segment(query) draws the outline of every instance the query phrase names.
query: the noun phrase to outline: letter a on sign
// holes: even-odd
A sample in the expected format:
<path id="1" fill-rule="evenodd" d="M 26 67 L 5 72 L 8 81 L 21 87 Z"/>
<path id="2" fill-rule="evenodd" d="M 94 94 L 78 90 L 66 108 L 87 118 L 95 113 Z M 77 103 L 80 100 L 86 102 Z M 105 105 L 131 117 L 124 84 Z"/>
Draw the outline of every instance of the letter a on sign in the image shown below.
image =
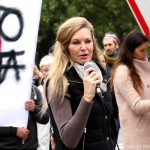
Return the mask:
<path id="1" fill-rule="evenodd" d="M 150 0 L 126 0 L 128 4 L 129 5 L 131 10 L 135 17 L 141 29 L 145 34 L 148 37 L 150 37 Z"/>

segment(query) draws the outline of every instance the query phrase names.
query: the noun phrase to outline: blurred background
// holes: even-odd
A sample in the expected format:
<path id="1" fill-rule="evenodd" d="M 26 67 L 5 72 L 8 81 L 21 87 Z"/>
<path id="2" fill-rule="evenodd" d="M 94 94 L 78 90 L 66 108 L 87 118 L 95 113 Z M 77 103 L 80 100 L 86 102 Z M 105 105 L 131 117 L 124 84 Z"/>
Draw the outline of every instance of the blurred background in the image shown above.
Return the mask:
<path id="1" fill-rule="evenodd" d="M 37 48 L 35 60 L 38 65 L 40 60 L 44 55 L 48 54 L 48 51 L 50 47 L 54 44 L 55 40 L 56 32 L 58 28 L 59 25 L 69 18 L 75 16 L 82 16 L 86 18 L 93 24 L 95 31 L 95 35 L 99 44 L 99 45 L 102 50 L 102 39 L 105 33 L 108 32 L 112 32 L 116 34 L 119 38 L 121 42 L 126 34 L 132 30 L 137 30 L 141 31 L 138 24 L 131 11 L 126 1 L 127 0 L 116 1 L 118 0 L 43 0 L 39 30 Z"/>

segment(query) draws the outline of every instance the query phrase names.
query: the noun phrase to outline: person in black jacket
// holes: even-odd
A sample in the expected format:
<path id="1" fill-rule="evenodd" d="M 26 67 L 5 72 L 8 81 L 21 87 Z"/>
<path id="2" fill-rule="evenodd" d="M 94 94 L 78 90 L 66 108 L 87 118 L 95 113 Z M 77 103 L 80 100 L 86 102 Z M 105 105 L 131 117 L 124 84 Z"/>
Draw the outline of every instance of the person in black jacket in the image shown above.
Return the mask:
<path id="1" fill-rule="evenodd" d="M 49 120 L 49 114 L 46 110 L 46 112 L 41 118 L 40 113 L 42 106 L 42 97 L 41 93 L 37 87 L 33 85 L 32 86 L 31 99 L 26 101 L 25 104 L 25 108 L 28 112 L 29 111 L 28 123 L 27 128 L 13 127 L 12 126 L 6 127 L 0 127 L 0 150 L 37 150 L 38 146 L 37 125 L 37 122 L 42 124 L 46 124 Z"/>
<path id="2" fill-rule="evenodd" d="M 109 81 L 109 77 L 106 72 L 101 65 L 99 57 L 99 48 L 96 40 L 94 34 L 94 30 L 92 25 L 86 18 L 82 17 L 72 17 L 62 24 L 59 28 L 57 32 L 56 41 L 54 47 L 54 59 L 53 64 L 50 71 L 47 79 L 49 82 L 45 89 L 47 89 L 45 92 L 49 105 L 50 115 L 52 128 L 53 126 L 56 150 L 61 150 L 59 149 L 68 150 L 72 149 L 77 150 L 114 150 L 113 144 L 112 135 L 110 124 L 110 120 L 112 112 L 112 96 L 110 90 Z"/>

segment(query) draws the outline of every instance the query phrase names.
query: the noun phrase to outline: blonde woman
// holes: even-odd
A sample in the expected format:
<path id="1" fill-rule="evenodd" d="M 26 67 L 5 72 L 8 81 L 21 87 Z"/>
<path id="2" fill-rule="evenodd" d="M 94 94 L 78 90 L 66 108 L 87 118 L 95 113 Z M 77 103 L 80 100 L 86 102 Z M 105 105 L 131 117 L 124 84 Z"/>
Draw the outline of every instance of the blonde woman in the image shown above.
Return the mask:
<path id="1" fill-rule="evenodd" d="M 80 17 L 74 17 L 69 19 L 60 26 L 57 33 L 56 41 L 54 47 L 54 62 L 48 77 L 49 79 L 49 83 L 48 87 L 45 92 L 47 97 L 52 114 L 51 121 L 54 131 L 54 138 L 56 145 L 56 149 L 62 148 L 67 149 L 72 149 L 79 150 L 83 149 L 88 150 L 112 150 L 113 148 L 109 123 L 112 111 L 112 99 L 111 94 L 109 88 L 109 84 L 105 85 L 105 89 L 102 88 L 102 85 L 109 80 L 105 70 L 101 67 L 99 57 L 99 49 L 96 40 L 94 36 L 94 30 L 92 25 L 86 18 Z M 88 62 L 92 63 L 92 66 L 90 66 L 85 69 L 84 65 Z M 62 144 L 58 139 L 57 134 L 56 136 L 58 130 Z M 101 93 L 96 92 L 97 87 L 99 88 Z M 102 93 L 103 97 L 98 97 Z"/>

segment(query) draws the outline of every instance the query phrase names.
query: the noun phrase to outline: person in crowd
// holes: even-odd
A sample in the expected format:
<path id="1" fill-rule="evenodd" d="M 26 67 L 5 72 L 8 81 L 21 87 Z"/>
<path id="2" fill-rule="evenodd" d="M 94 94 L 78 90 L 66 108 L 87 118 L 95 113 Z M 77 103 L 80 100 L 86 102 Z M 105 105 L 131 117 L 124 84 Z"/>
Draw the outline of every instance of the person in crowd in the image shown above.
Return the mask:
<path id="1" fill-rule="evenodd" d="M 111 116 L 112 110 L 112 98 L 109 85 L 104 83 L 110 80 L 100 63 L 99 52 L 99 48 L 96 40 L 94 34 L 94 30 L 92 25 L 86 18 L 82 17 L 72 17 L 63 23 L 59 28 L 57 32 L 56 40 L 54 48 L 54 61 L 48 76 L 45 89 L 45 94 L 49 103 L 49 106 L 51 114 L 51 124 L 53 125 L 54 133 L 54 138 L 56 145 L 56 149 L 62 147 L 66 149 L 85 150 L 113 150 L 113 141 L 111 137 L 111 132 L 110 125 L 109 121 Z M 60 138 L 56 136 L 58 130 Z M 44 104 L 43 106 L 43 113 L 44 111 Z"/>
<path id="2" fill-rule="evenodd" d="M 101 64 L 106 71 L 109 76 L 110 74 L 110 67 L 106 61 L 106 56 L 105 58 L 104 54 L 100 53 L 99 55 Z"/>
<path id="3" fill-rule="evenodd" d="M 42 77 L 41 83 L 38 87 L 43 95 L 43 86 L 46 79 L 51 66 L 53 61 L 53 56 L 51 55 L 47 55 L 45 56 L 41 59 L 41 60 L 39 64 L 40 70 Z"/>
<path id="4" fill-rule="evenodd" d="M 113 33 L 106 33 L 103 38 L 102 42 L 104 47 L 104 51 L 103 53 L 109 66 L 112 67 L 112 66 L 117 59 L 119 54 L 120 41 L 117 36 Z"/>
<path id="5" fill-rule="evenodd" d="M 42 75 L 38 68 L 36 64 L 34 66 L 33 76 L 32 80 L 32 84 L 38 87 L 41 83 L 42 77 Z"/>
<path id="6" fill-rule="evenodd" d="M 120 126 L 121 124 L 120 133 L 126 150 L 130 149 L 135 150 L 143 150 L 150 149 L 150 120 L 149 122 L 150 114 L 150 79 L 148 75 L 150 74 L 150 62 L 147 61 L 147 59 L 148 39 L 144 34 L 138 31 L 133 31 L 126 35 L 124 40 L 120 49 L 120 53 L 117 61 L 112 70 L 112 78 L 111 82 L 114 89 L 119 110 Z"/>
<path id="7" fill-rule="evenodd" d="M 106 70 L 107 72 L 110 76 L 111 78 L 110 71 L 111 73 L 111 69 L 113 65 L 118 58 L 119 53 L 120 41 L 117 36 L 113 33 L 109 32 L 110 33 L 106 33 L 103 38 L 102 42 L 104 47 L 104 50 L 103 55 L 105 56 L 107 64 L 108 64 L 107 70 Z M 113 100 L 113 109 L 114 107 L 111 121 L 111 123 L 114 134 L 114 135 L 117 139 L 118 137 L 120 126 L 120 124 L 118 114 L 118 107 L 116 101 L 115 95 L 114 94 L 112 90 Z"/>
<path id="8" fill-rule="evenodd" d="M 41 118 L 40 112 L 42 108 L 43 103 L 42 98 L 42 96 L 38 88 L 34 85 L 32 85 L 31 94 L 31 99 L 26 101 L 25 104 L 25 108 L 28 112 L 29 111 L 28 121 L 27 128 L 19 127 L 14 127 L 10 126 L 8 127 L 0 126 L 0 150 L 37 150 L 38 146 L 38 142 L 37 127 L 37 122 L 42 124 L 46 124 L 49 120 L 49 113 L 46 111 Z"/>
<path id="9" fill-rule="evenodd" d="M 37 126 L 38 124 L 38 134 L 39 144 L 39 148 L 37 149 L 42 150 L 49 150 L 50 140 L 50 122 L 47 122 L 49 123 L 42 125 L 44 124 L 39 124 L 38 122 Z M 49 72 L 53 61 L 53 56 L 51 55 L 52 56 L 48 55 L 47 55 L 45 56 L 41 59 L 41 60 L 39 65 L 41 73 L 43 77 L 41 84 L 41 85 L 38 86 L 38 87 L 42 94 L 42 95 L 44 99 L 44 92 L 43 94 L 44 87 L 44 83 L 46 80 L 48 73 Z"/>
<path id="10" fill-rule="evenodd" d="M 107 64 L 105 56 L 103 54 L 99 54 L 100 59 L 101 63 L 101 64 L 104 68 L 105 70 L 107 68 Z"/>

